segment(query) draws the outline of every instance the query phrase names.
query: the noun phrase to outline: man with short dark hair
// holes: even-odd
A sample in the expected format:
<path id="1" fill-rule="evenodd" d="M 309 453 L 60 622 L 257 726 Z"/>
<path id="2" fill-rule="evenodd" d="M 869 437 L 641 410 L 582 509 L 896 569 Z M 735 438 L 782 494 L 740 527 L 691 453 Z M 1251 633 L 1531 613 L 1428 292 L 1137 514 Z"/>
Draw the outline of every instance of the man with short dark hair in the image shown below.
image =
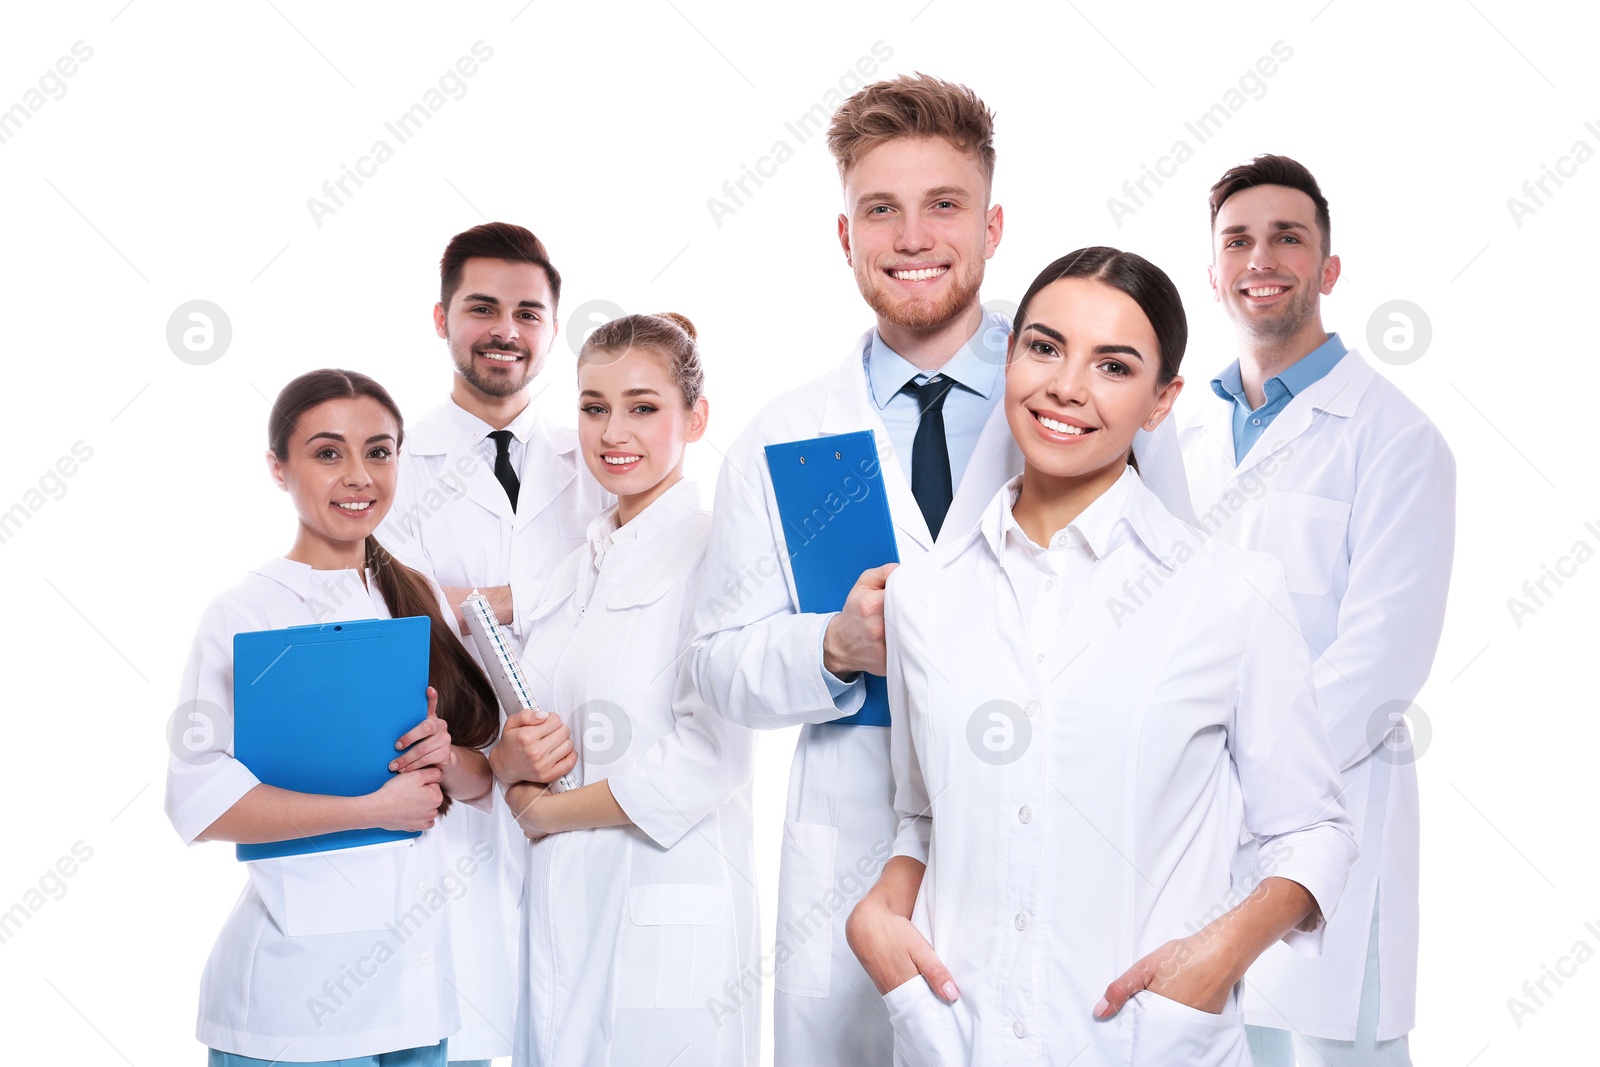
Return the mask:
<path id="1" fill-rule="evenodd" d="M 520 226 L 495 221 L 452 237 L 441 260 L 441 295 L 432 312 L 436 332 L 447 344 L 455 372 L 449 402 L 407 426 L 395 503 L 377 536 L 399 559 L 435 577 L 455 611 L 475 587 L 488 598 L 500 624 L 519 636 L 543 582 L 559 562 L 584 542 L 588 525 L 611 502 L 580 460 L 575 431 L 545 424 L 531 404 L 530 389 L 555 341 L 561 279 L 540 239 Z M 451 1065 L 482 1064 L 512 1053 L 509 1041 L 518 986 L 516 950 L 520 937 L 516 907 L 522 884 L 523 837 L 502 803 L 489 815 L 458 803 L 442 820 L 446 863 L 470 862 L 474 871 L 465 894 L 451 905 L 452 943 L 463 1029 L 448 1040 Z M 525 738 L 545 729 L 542 725 L 514 731 Z"/>
<path id="2" fill-rule="evenodd" d="M 1277 558 L 1285 570 L 1301 630 L 1312 655 L 1320 715 L 1332 739 L 1361 852 L 1336 911 L 1328 917 L 1319 958 L 1304 958 L 1281 943 L 1268 950 L 1247 974 L 1244 1007 L 1256 1062 L 1264 1067 L 1303 1065 L 1409 1065 L 1407 1034 L 1414 1026 L 1418 936 L 1418 786 L 1404 714 L 1427 678 L 1442 629 L 1453 552 L 1455 467 L 1449 447 L 1426 415 L 1341 338 L 1323 328 L 1319 304 L 1339 280 L 1341 263 L 1332 250 L 1329 206 L 1310 171 L 1287 156 L 1264 155 L 1226 172 L 1210 191 L 1213 243 L 1212 289 L 1235 326 L 1240 357 L 1212 381 L 1202 417 L 1179 433 L 1195 511 L 1206 533 Z M 1252 884 L 1271 872 L 1246 849 L 1240 861 L 1260 868 L 1240 876 Z"/>

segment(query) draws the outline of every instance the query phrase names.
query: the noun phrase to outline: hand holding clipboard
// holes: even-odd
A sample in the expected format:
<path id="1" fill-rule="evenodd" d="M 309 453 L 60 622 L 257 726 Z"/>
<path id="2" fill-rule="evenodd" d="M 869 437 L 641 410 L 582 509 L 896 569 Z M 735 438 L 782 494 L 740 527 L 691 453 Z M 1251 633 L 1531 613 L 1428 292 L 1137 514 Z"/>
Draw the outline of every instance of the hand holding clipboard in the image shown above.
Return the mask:
<path id="1" fill-rule="evenodd" d="M 880 591 L 891 564 L 899 563 L 897 546 L 873 431 L 863 431 L 767 446 L 765 450 L 801 611 L 817 613 L 841 612 L 858 583 L 870 582 Z M 866 697 L 861 711 L 834 721 L 837 725 L 889 726 L 889 713 L 885 680 L 880 674 L 865 673 Z M 883 654 L 880 628 L 877 643 L 868 642 L 862 658 L 881 663 Z M 882 592 L 874 595 L 881 627 Z"/>

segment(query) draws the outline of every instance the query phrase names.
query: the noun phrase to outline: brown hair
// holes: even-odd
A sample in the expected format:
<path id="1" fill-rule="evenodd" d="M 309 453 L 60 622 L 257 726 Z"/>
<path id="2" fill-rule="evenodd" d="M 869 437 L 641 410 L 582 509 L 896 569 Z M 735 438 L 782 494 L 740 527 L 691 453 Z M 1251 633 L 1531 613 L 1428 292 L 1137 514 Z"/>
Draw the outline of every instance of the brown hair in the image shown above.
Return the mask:
<path id="1" fill-rule="evenodd" d="M 465 261 L 474 258 L 485 258 L 530 263 L 542 268 L 547 275 L 552 293 L 552 313 L 560 301 L 561 275 L 552 264 L 545 246 L 532 232 L 520 226 L 502 222 L 490 222 L 472 228 L 456 235 L 448 243 L 440 262 L 441 288 L 440 302 L 448 309 L 451 298 L 460 286 Z"/>
<path id="2" fill-rule="evenodd" d="M 1264 154 L 1256 157 L 1249 163 L 1232 167 L 1211 187 L 1209 198 L 1211 224 L 1214 232 L 1217 217 L 1223 204 L 1237 192 L 1259 185 L 1278 185 L 1303 191 L 1314 203 L 1316 210 L 1315 218 L 1321 231 L 1321 252 L 1325 258 L 1331 253 L 1331 229 L 1328 203 L 1315 178 L 1305 166 L 1287 156 Z"/>
<path id="3" fill-rule="evenodd" d="M 697 331 L 688 318 L 673 311 L 656 314 L 634 314 L 611 320 L 592 332 L 583 344 L 578 357 L 579 364 L 602 352 L 618 357 L 630 348 L 648 349 L 662 356 L 669 372 L 683 397 L 685 407 L 692 407 L 703 393 L 704 373 L 697 342 Z"/>
<path id="4" fill-rule="evenodd" d="M 870 149 L 889 140 L 916 137 L 942 137 L 960 150 L 976 155 L 987 181 L 992 185 L 995 161 L 993 142 L 993 113 L 970 88 L 919 73 L 870 84 L 854 94 L 835 111 L 828 132 L 828 143 L 842 178 L 853 164 Z"/>
<path id="5" fill-rule="evenodd" d="M 448 725 L 452 743 L 482 750 L 496 739 L 499 731 L 498 701 L 489 682 L 441 614 L 432 586 L 421 573 L 400 563 L 372 535 L 365 539 L 365 565 L 372 570 L 381 596 L 393 617 L 426 616 L 430 621 L 429 683 L 438 691 L 437 713 Z M 403 418 L 389 393 L 376 380 L 358 372 L 328 368 L 303 374 L 286 385 L 275 400 L 269 416 L 269 445 L 280 462 L 288 460 L 291 437 L 303 413 L 329 400 L 364 398 L 375 400 L 394 418 L 397 428 L 396 450 L 403 441 Z M 439 812 L 448 810 L 448 795 Z"/>

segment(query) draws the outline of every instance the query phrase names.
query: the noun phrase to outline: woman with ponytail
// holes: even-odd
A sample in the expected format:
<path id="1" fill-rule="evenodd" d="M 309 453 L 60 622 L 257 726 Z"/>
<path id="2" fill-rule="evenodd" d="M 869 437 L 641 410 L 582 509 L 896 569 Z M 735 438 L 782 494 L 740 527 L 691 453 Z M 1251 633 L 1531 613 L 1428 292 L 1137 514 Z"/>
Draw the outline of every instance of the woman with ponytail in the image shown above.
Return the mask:
<path id="1" fill-rule="evenodd" d="M 457 1028 L 445 900 L 459 896 L 474 858 L 443 855 L 437 834 L 428 832 L 453 798 L 482 808 L 490 805 L 492 780 L 484 752 L 499 732 L 493 690 L 446 623 L 438 592 L 426 577 L 393 559 L 372 534 L 392 502 L 403 429 L 399 410 L 380 384 L 356 372 L 321 369 L 298 377 L 282 390 L 270 413 L 268 466 L 275 483 L 289 494 L 299 516 L 297 536 L 286 555 L 258 567 L 210 604 L 200 623 L 180 693 L 181 727 L 201 718 L 215 728 L 232 722 L 234 635 L 241 632 L 372 618 L 427 616 L 431 621 L 427 718 L 397 740 L 392 776 L 378 791 L 356 798 L 300 793 L 262 783 L 233 756 L 230 729 L 189 730 L 171 744 L 165 810 L 183 841 L 271 842 L 353 829 L 423 831 L 420 837 L 390 844 L 248 862 L 248 883 L 221 931 L 202 976 L 197 1038 L 209 1047 L 211 1067 L 337 1062 L 364 1067 L 444 1067 L 446 1037 Z"/>

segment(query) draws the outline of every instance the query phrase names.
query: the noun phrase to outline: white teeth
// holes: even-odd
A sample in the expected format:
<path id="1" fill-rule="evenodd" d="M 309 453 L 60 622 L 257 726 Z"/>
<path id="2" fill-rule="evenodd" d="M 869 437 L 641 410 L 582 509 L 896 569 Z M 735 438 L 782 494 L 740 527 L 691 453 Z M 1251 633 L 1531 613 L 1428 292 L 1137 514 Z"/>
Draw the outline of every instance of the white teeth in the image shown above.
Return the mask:
<path id="1" fill-rule="evenodd" d="M 892 276 L 899 280 L 926 280 L 940 276 L 947 271 L 949 267 L 934 267 L 912 270 L 901 270 L 891 271 Z"/>
<path id="2" fill-rule="evenodd" d="M 1244 291 L 1251 297 L 1267 297 L 1277 295 L 1287 290 L 1286 287 L 1260 287 L 1256 288 L 1248 288 Z"/>
<path id="3" fill-rule="evenodd" d="M 363 501 L 361 502 L 337 502 L 337 506 L 348 511 L 364 511 L 370 508 L 372 501 Z"/>
<path id="4" fill-rule="evenodd" d="M 601 457 L 609 465 L 625 465 L 636 461 L 642 458 L 636 455 L 623 457 L 605 456 Z"/>
<path id="5" fill-rule="evenodd" d="M 1074 426 L 1054 420 L 1042 415 L 1037 415 L 1038 422 L 1054 432 L 1072 435 L 1081 435 L 1090 432 L 1088 429 Z"/>
<path id="6" fill-rule="evenodd" d="M 513 354 L 506 354 L 495 352 L 482 352 L 481 355 L 488 359 L 504 362 L 515 362 L 519 357 Z"/>

